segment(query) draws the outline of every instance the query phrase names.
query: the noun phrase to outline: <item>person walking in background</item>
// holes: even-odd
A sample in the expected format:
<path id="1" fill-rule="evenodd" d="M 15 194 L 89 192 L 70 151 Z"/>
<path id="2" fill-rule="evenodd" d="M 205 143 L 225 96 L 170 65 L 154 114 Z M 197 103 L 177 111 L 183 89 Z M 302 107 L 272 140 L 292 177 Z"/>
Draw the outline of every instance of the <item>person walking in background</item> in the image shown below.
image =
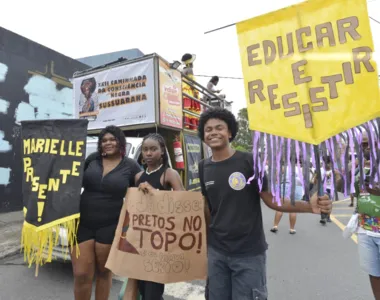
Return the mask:
<path id="1" fill-rule="evenodd" d="M 331 158 L 328 156 L 324 158 L 324 162 L 323 166 L 320 171 L 321 171 L 322 184 L 324 188 L 324 190 L 332 199 L 334 195 L 331 194 L 333 181 L 333 175 L 332 171 Z M 321 216 L 320 223 L 325 226 L 326 222 L 331 222 L 330 214 L 321 213 Z M 337 170 L 335 170 L 334 175 L 335 173 L 335 178 L 336 182 L 340 181 L 341 177 L 341 176 Z M 315 173 L 314 181 L 314 185 L 317 185 L 318 183 L 317 177 L 317 173 Z"/>
<path id="2" fill-rule="evenodd" d="M 299 171 L 297 167 L 295 169 L 295 199 L 302 199 L 305 193 Z M 281 183 L 281 193 L 284 193 L 286 199 L 290 200 L 291 190 L 290 180 L 291 178 L 291 169 L 289 166 L 286 168 L 286 182 Z M 275 234 L 278 230 L 278 226 L 280 222 L 284 212 L 276 211 L 274 221 L 274 226 L 269 230 Z M 292 234 L 296 233 L 295 227 L 297 215 L 296 213 L 289 213 L 289 220 L 290 226 L 289 233 Z M 282 167 L 282 174 L 285 173 L 284 167 Z M 285 178 L 282 175 L 281 178 Z M 302 168 L 301 171 L 302 173 Z"/>
<path id="3" fill-rule="evenodd" d="M 325 190 L 332 198 L 331 191 L 331 187 L 333 178 L 332 177 L 331 162 L 329 157 L 328 157 L 325 163 L 325 167 L 321 169 L 321 175 L 323 184 L 327 185 L 326 186 Z M 326 224 L 326 222 L 331 222 L 330 214 L 321 214 L 321 218 L 320 223 L 322 224 Z"/>
<path id="4" fill-rule="evenodd" d="M 309 192 L 313 190 L 314 186 L 315 169 L 313 165 L 311 164 L 313 163 L 310 163 L 309 170 Z M 305 200 L 305 195 L 304 198 Z"/>
<path id="5" fill-rule="evenodd" d="M 351 203 L 350 201 L 349 207 L 353 207 L 354 205 L 355 193 L 351 193 L 350 196 L 350 197 Z M 358 167 L 359 163 L 358 164 L 358 160 L 356 157 L 355 162 L 355 176 L 357 175 L 359 171 Z M 351 160 L 348 166 L 348 169 L 351 170 L 352 166 L 352 162 Z"/>
<path id="6" fill-rule="evenodd" d="M 370 281 L 375 300 L 380 300 L 380 188 L 378 183 L 373 184 L 370 188 L 371 174 L 370 149 L 368 141 L 368 137 L 364 134 L 362 143 L 362 147 L 364 154 L 364 174 L 366 177 L 364 183 L 364 190 L 359 185 L 359 176 L 356 177 L 355 187 L 356 189 L 357 203 L 356 214 L 352 217 L 357 220 L 358 247 L 360 266 L 369 276 Z"/>

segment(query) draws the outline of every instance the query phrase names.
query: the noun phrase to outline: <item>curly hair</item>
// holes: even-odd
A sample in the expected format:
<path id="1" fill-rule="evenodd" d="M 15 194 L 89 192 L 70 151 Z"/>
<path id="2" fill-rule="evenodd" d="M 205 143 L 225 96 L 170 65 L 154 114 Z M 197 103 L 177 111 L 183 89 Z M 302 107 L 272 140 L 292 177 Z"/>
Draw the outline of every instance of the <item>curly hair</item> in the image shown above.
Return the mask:
<path id="1" fill-rule="evenodd" d="M 99 155 L 102 155 L 102 140 L 104 136 L 108 133 L 112 134 L 116 139 L 119 147 L 121 156 L 124 157 L 126 153 L 126 141 L 125 136 L 122 130 L 114 125 L 110 125 L 103 129 L 100 133 L 98 139 L 98 151 Z"/>
<path id="2" fill-rule="evenodd" d="M 228 128 L 228 129 L 231 133 L 231 138 L 228 140 L 231 142 L 234 140 L 237 134 L 238 130 L 238 123 L 235 117 L 229 110 L 220 108 L 219 107 L 216 107 L 208 109 L 206 111 L 202 113 L 199 120 L 198 129 L 198 136 L 202 139 L 200 140 L 204 141 L 204 128 L 206 123 L 211 119 L 218 119 L 223 121 L 227 124 Z"/>
<path id="3" fill-rule="evenodd" d="M 170 167 L 169 166 L 169 158 L 167 154 L 166 147 L 165 138 L 164 140 L 163 136 L 157 133 L 153 133 L 146 135 L 143 139 L 142 146 L 146 140 L 151 139 L 157 141 L 159 144 L 163 153 L 163 166 L 166 168 Z"/>
<path id="4" fill-rule="evenodd" d="M 91 93 L 91 94 L 95 92 L 96 88 L 96 82 L 95 78 L 91 77 L 93 78 L 84 79 L 81 84 L 81 90 L 83 94 L 83 88 L 84 84 L 88 82 L 91 83 L 90 89 Z"/>

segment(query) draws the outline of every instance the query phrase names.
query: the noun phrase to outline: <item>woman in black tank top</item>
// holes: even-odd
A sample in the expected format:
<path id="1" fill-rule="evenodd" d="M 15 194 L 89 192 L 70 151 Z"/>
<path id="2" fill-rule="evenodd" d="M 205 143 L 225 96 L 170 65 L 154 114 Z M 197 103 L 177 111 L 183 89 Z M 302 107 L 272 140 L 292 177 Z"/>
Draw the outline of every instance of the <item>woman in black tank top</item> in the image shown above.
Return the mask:
<path id="1" fill-rule="evenodd" d="M 149 134 L 144 139 L 142 145 L 142 151 L 143 163 L 147 169 L 139 173 L 135 176 L 135 186 L 137 186 L 144 192 L 148 192 L 152 189 L 181 191 L 185 190 L 178 172 L 169 167 L 169 159 L 166 150 L 165 140 L 160 134 Z M 163 300 L 164 288 L 164 284 L 139 280 L 138 285 L 139 290 L 142 300 Z"/>

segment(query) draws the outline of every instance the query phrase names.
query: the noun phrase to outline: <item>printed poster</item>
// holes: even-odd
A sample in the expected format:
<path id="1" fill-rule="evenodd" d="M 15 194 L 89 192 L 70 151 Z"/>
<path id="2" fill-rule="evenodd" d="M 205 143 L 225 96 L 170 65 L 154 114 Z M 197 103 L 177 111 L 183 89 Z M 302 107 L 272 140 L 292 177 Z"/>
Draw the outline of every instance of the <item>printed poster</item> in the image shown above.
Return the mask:
<path id="1" fill-rule="evenodd" d="M 212 157 L 212 152 L 211 148 L 204 143 L 201 144 L 203 144 L 203 148 L 204 158 L 205 159 Z"/>
<path id="2" fill-rule="evenodd" d="M 367 8 L 366 0 L 312 0 L 238 23 L 237 29 L 244 79 L 250 129 L 313 144 L 318 144 L 335 135 L 380 116 L 380 102 L 377 66 L 372 57 L 374 49 Z"/>
<path id="3" fill-rule="evenodd" d="M 126 197 L 120 216 L 118 225 L 106 267 L 118 276 L 161 283 L 171 283 L 205 279 L 207 275 L 207 259 L 206 228 L 203 199 L 201 193 L 195 192 L 154 191 L 154 194 L 145 195 L 136 188 L 129 188 Z"/>
<path id="4" fill-rule="evenodd" d="M 121 66 L 80 77 L 74 78 L 75 117 L 88 120 L 89 124 L 88 129 L 100 129 L 109 125 L 122 126 L 150 123 L 155 123 L 155 100 L 154 77 L 154 58 L 145 60 Z"/>
<path id="5" fill-rule="evenodd" d="M 190 191 L 199 190 L 201 189 L 199 174 L 199 170 L 198 165 L 202 158 L 202 144 L 201 139 L 197 136 L 184 134 L 184 144 L 186 148 L 185 150 L 187 171 L 187 177 L 186 190 Z"/>
<path id="6" fill-rule="evenodd" d="M 160 103 L 160 124 L 167 126 L 182 129 L 183 124 L 182 97 L 181 74 L 178 70 L 174 70 L 169 67 L 167 63 L 166 63 L 160 59 L 159 62 Z"/>

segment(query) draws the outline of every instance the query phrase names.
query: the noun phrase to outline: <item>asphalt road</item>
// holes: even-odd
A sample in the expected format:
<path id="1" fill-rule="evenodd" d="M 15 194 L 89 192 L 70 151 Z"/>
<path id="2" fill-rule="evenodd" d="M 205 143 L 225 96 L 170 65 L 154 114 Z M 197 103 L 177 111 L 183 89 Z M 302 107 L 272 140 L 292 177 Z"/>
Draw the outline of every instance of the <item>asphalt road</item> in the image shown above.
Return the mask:
<path id="1" fill-rule="evenodd" d="M 332 222 L 324 226 L 319 224 L 319 216 L 307 215 L 299 215 L 296 223 L 297 234 L 293 236 L 288 234 L 289 222 L 285 215 L 281 222 L 278 233 L 267 233 L 267 237 L 270 248 L 268 252 L 268 288 L 271 299 L 304 300 L 368 300 L 373 299 L 368 276 L 360 270 L 356 243 L 351 239 L 343 239 L 342 230 L 351 216 L 353 209 L 348 207 L 349 201 L 338 201 L 334 203 Z M 266 233 L 270 228 L 273 222 L 269 217 L 268 210 L 265 210 L 265 217 Z"/>
<path id="2" fill-rule="evenodd" d="M 353 209 L 348 207 L 349 201 L 340 201 L 334 204 L 334 212 L 333 222 L 325 226 L 319 225 L 319 216 L 307 215 L 299 215 L 296 226 L 297 234 L 291 236 L 288 232 L 289 224 L 287 215 L 284 215 L 279 227 L 279 232 L 274 234 L 269 231 L 272 225 L 274 213 L 263 206 L 265 231 L 269 245 L 268 258 L 268 280 L 269 300 L 368 300 L 373 299 L 371 292 L 367 275 L 362 272 L 359 267 L 355 238 L 344 240 L 342 236 L 342 229 L 349 219 Z M 34 269 L 30 269 L 24 265 L 22 257 L 18 255 L 0 262 L 0 300 L 44 300 L 57 299 L 68 300 L 73 299 L 72 292 L 72 276 L 70 264 L 54 263 L 40 268 L 39 277 L 34 278 Z M 192 300 L 203 299 L 203 282 L 193 282 L 167 285 L 165 300 L 174 300 L 185 299 Z M 121 287 L 121 282 L 115 279 L 110 299 L 116 299 Z"/>

